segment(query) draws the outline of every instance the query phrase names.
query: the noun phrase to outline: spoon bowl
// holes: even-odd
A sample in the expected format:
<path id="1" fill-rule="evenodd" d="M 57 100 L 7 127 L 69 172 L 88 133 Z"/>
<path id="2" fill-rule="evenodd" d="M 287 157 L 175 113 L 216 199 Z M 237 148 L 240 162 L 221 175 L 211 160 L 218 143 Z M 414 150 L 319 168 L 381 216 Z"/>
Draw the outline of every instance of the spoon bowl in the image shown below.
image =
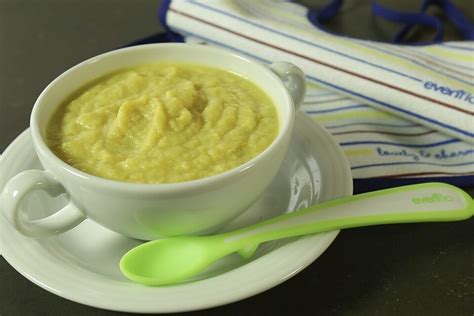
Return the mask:
<path id="1" fill-rule="evenodd" d="M 182 236 L 151 241 L 140 245 L 134 248 L 125 255 L 120 262 L 120 268 L 125 276 L 139 283 L 147 285 L 166 284 L 174 283 L 191 277 L 219 258 L 215 258 L 216 253 L 225 253 L 224 245 L 217 239 L 212 236 L 194 237 Z M 159 248 L 159 252 L 154 250 Z"/>

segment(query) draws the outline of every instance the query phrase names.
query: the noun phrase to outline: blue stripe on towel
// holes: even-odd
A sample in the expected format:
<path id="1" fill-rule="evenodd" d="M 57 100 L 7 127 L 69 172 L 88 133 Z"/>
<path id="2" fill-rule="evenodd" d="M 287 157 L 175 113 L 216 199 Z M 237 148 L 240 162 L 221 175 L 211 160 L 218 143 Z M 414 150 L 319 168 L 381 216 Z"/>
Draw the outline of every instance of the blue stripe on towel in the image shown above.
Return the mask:
<path id="1" fill-rule="evenodd" d="M 379 167 L 383 167 L 395 165 L 427 165 L 431 166 L 448 167 L 454 167 L 470 165 L 474 165 L 474 162 L 459 163 L 449 164 L 442 164 L 426 162 L 419 162 L 411 161 L 409 162 L 397 162 L 385 163 L 371 164 L 355 166 L 351 167 L 352 170 L 368 168 Z"/>
<path id="2" fill-rule="evenodd" d="M 385 123 L 365 122 L 358 122 L 356 123 L 351 123 L 336 125 L 332 125 L 324 126 L 328 129 L 334 129 L 347 127 L 351 126 L 355 126 L 366 125 L 371 126 L 390 127 L 399 128 L 403 127 L 405 128 L 409 128 L 418 127 L 416 128 L 422 127 L 421 125 L 417 124 L 389 124 Z"/>
<path id="3" fill-rule="evenodd" d="M 330 112 L 334 112 L 352 109 L 359 108 L 369 108 L 369 106 L 364 104 L 358 104 L 354 105 L 346 106 L 341 107 L 323 110 L 315 110 L 317 111 L 311 110 L 305 110 L 306 113 L 311 114 L 326 113 Z"/>
<path id="4" fill-rule="evenodd" d="M 384 145 L 388 145 L 401 146 L 413 148 L 424 148 L 435 147 L 443 145 L 461 142 L 460 140 L 456 139 L 449 139 L 449 140 L 428 144 L 408 144 L 394 143 L 383 141 L 359 141 L 345 142 L 341 142 L 340 145 L 344 147 L 346 146 L 365 145 L 379 145 L 377 144 Z"/>
<path id="5" fill-rule="evenodd" d="M 440 44 L 445 47 L 454 49 L 459 50 L 463 50 L 474 51 L 474 47 L 469 47 L 459 46 L 451 44 L 445 43 Z"/>

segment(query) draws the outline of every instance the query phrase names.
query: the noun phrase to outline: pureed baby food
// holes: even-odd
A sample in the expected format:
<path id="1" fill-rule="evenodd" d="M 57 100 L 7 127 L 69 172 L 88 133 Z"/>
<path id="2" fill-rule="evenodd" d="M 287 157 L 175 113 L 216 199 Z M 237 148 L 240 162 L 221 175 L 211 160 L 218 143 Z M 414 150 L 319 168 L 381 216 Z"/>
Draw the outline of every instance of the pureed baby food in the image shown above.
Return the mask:
<path id="1" fill-rule="evenodd" d="M 221 69 L 189 64 L 155 63 L 122 70 L 100 78 L 76 92 L 62 104 L 49 122 L 46 137 L 50 148 L 64 161 L 80 170 L 104 178 L 137 183 L 169 183 L 187 181 L 217 174 L 240 165 L 254 157 L 270 145 L 277 135 L 279 127 L 278 114 L 270 98 L 257 85 L 238 75 Z"/>

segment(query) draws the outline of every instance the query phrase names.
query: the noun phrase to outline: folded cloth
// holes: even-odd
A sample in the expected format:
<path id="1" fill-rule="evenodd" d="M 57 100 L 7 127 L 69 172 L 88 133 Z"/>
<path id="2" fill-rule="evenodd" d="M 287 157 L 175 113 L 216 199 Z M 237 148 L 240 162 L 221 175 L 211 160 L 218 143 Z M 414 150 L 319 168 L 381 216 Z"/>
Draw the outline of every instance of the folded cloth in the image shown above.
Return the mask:
<path id="1" fill-rule="evenodd" d="M 350 162 L 357 191 L 361 191 L 407 183 L 437 180 L 463 185 L 474 185 L 474 42 L 450 42 L 421 46 L 405 46 L 355 39 L 334 35 L 317 28 L 308 20 L 308 8 L 291 2 L 270 0 L 255 1 L 247 0 L 230 1 L 224 0 L 180 0 L 176 1 L 165 1 L 165 6 L 161 13 L 161 20 L 169 30 L 181 34 L 186 42 L 196 42 L 228 48 L 263 63 L 283 60 L 291 62 L 303 69 L 307 77 L 308 87 L 303 110 L 331 132 L 342 147 Z"/>

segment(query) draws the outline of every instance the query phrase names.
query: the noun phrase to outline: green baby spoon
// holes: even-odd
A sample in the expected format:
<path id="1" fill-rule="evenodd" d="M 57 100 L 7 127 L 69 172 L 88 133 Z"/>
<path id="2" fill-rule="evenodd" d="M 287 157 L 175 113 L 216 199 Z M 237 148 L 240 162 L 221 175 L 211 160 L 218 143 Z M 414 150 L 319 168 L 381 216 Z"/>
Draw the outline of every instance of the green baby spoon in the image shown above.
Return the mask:
<path id="1" fill-rule="evenodd" d="M 474 201 L 465 191 L 450 185 L 441 183 L 425 183 L 371 192 L 342 198 L 322 203 L 294 212 L 282 215 L 257 224 L 234 231 L 217 235 L 201 236 L 179 236 L 147 242 L 132 249 L 123 256 L 120 262 L 120 268 L 123 274 L 131 280 L 146 285 L 166 285 L 185 281 L 205 269 L 208 265 L 229 254 L 236 252 L 246 258 L 250 257 L 261 243 L 273 240 L 346 228 L 395 223 L 449 221 L 463 220 L 471 217 L 474 213 Z"/>

